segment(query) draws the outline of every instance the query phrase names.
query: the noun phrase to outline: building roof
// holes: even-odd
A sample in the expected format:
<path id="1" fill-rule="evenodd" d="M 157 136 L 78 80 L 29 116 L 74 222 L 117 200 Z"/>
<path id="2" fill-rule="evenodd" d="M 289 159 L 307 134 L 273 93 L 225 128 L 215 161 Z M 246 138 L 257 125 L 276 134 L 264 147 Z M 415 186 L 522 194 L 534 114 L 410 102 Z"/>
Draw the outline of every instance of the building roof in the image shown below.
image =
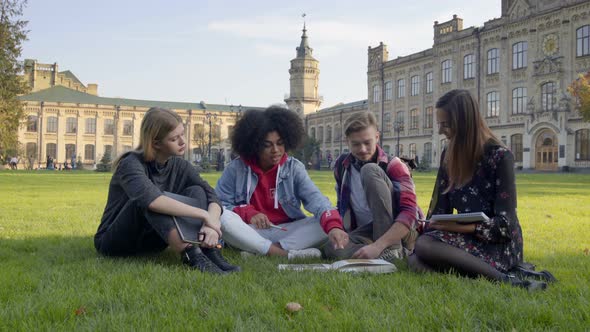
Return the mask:
<path id="1" fill-rule="evenodd" d="M 362 108 L 367 108 L 367 105 L 368 99 L 365 99 L 361 100 L 348 103 L 340 103 L 334 106 L 329 107 L 327 108 L 321 109 L 317 112 L 333 112 L 337 111 L 350 109 L 357 108 L 357 109 Z"/>
<path id="2" fill-rule="evenodd" d="M 101 97 L 74 90 L 61 86 L 56 86 L 42 90 L 18 97 L 22 101 L 75 103 L 84 104 L 94 104 L 120 106 L 157 107 L 172 109 L 181 109 L 202 110 L 211 109 L 217 111 L 228 111 L 237 112 L 240 106 L 213 104 L 207 104 L 202 101 L 198 103 L 143 100 L 135 99 L 117 98 Z M 262 107 L 241 106 L 241 110 L 252 109 L 265 109 Z"/>
<path id="3" fill-rule="evenodd" d="M 74 82 L 84 86 L 84 85 L 71 71 L 67 70 L 65 71 L 59 72 L 59 74 L 62 74 L 73 81 Z"/>

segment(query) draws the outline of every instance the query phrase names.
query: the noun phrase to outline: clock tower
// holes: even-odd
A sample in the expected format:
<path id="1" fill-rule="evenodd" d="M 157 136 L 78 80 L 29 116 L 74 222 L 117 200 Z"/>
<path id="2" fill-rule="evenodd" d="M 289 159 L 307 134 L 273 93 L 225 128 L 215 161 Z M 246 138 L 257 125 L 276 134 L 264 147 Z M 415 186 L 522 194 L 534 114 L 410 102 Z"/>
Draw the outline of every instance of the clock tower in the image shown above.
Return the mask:
<path id="1" fill-rule="evenodd" d="M 304 22 L 303 32 L 301 39 L 300 46 L 296 48 L 297 52 L 296 58 L 291 60 L 291 66 L 289 71 L 290 75 L 290 94 L 285 100 L 289 109 L 295 111 L 302 117 L 306 115 L 317 111 L 322 101 L 318 93 L 319 69 L 319 61 L 312 56 L 313 49 L 309 46 L 308 42 L 307 31 Z"/>

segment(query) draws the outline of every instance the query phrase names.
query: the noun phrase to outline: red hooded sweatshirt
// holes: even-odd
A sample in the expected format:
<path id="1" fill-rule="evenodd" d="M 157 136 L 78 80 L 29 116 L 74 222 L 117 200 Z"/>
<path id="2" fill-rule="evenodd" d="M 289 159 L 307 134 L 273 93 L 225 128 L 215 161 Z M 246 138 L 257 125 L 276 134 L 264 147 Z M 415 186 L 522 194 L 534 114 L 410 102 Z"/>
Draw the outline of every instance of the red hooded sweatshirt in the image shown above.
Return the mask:
<path id="1" fill-rule="evenodd" d="M 288 216 L 280 205 L 275 209 L 274 205 L 275 201 L 275 193 L 277 182 L 277 174 L 279 166 L 284 164 L 287 161 L 288 155 L 284 154 L 279 163 L 269 170 L 265 172 L 261 169 L 255 160 L 242 159 L 258 177 L 258 182 L 250 200 L 250 204 L 238 206 L 234 207 L 233 211 L 241 217 L 245 222 L 250 223 L 251 218 L 259 213 L 264 213 L 273 224 L 279 224 L 291 221 Z"/>

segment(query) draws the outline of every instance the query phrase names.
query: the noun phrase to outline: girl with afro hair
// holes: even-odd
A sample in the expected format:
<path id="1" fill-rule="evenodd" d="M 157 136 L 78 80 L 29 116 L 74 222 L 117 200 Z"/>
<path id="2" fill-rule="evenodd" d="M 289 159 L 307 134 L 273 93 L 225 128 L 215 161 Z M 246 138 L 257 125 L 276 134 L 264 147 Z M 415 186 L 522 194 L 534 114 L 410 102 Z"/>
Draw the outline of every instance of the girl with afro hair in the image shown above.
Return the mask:
<path id="1" fill-rule="evenodd" d="M 306 257 L 321 257 L 321 252 L 316 248 L 328 240 L 325 230 L 335 223 L 341 223 L 341 218 L 338 212 L 316 186 L 309 177 L 303 163 L 287 154 L 301 145 L 305 132 L 302 120 L 295 112 L 276 106 L 272 106 L 264 110 L 249 110 L 244 113 L 235 125 L 231 138 L 232 150 L 240 156 L 228 165 L 217 183 L 216 192 L 224 207 L 221 222 L 223 238 L 227 243 L 247 253 L 272 256 L 286 256 L 290 259 Z M 307 217 L 301 210 L 301 204 L 314 216 Z"/>

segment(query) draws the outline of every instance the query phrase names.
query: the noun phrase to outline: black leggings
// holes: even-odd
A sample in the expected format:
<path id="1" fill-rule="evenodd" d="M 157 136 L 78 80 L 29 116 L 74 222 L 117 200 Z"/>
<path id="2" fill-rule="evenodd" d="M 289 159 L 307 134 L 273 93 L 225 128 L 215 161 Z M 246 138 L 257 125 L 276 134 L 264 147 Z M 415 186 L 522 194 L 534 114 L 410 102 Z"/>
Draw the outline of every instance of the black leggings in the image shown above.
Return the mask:
<path id="1" fill-rule="evenodd" d="M 107 228 L 104 232 L 96 235 L 94 240 L 96 250 L 100 253 L 106 256 L 129 256 L 159 252 L 168 247 L 167 239 L 170 232 L 175 226 L 172 218 L 150 218 L 147 209 L 140 208 L 133 202 L 129 201 L 124 206 L 115 219 Z M 199 201 L 198 207 L 207 211 L 207 197 L 203 188 L 199 186 L 191 186 L 182 191 L 181 195 L 191 197 Z"/>
<path id="2" fill-rule="evenodd" d="M 440 241 L 428 235 L 422 235 L 416 241 L 414 254 L 408 258 L 409 267 L 413 270 L 419 272 L 433 271 L 446 272 L 453 270 L 462 275 L 474 278 L 482 276 L 490 280 L 503 281 L 507 276 L 479 258 L 470 254 L 464 250 Z"/>

